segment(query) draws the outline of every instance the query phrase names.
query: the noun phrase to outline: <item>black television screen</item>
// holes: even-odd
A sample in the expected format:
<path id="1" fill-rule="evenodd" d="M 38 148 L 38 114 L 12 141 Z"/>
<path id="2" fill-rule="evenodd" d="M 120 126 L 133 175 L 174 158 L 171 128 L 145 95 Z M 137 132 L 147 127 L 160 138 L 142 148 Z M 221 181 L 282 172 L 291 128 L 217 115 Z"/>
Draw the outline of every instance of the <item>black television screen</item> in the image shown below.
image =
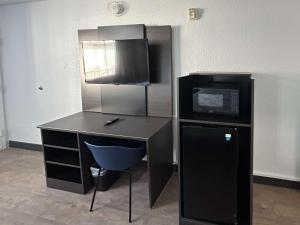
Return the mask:
<path id="1" fill-rule="evenodd" d="M 133 39 L 129 40 L 116 40 L 94 41 L 82 42 L 83 52 L 83 58 L 85 78 L 85 83 L 102 84 L 133 84 L 148 85 L 150 81 L 148 47 L 148 43 L 147 39 Z"/>

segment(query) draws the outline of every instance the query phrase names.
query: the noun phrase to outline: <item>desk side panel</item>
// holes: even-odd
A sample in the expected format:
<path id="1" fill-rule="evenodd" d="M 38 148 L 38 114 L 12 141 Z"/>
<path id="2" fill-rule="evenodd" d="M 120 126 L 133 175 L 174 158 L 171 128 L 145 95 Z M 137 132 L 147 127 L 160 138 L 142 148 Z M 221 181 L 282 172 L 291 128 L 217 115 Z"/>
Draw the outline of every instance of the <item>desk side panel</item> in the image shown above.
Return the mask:
<path id="1" fill-rule="evenodd" d="M 81 167 L 82 177 L 84 188 L 84 192 L 86 193 L 94 186 L 93 179 L 91 175 L 90 168 L 92 165 L 94 161 L 92 156 L 89 150 L 84 142 L 85 140 L 84 135 L 80 134 L 78 134 L 78 142 L 80 153 L 80 161 Z"/>
<path id="2" fill-rule="evenodd" d="M 172 174 L 173 170 L 173 142 L 172 125 L 172 121 L 170 121 L 164 126 L 155 134 L 148 140 L 147 147 L 148 160 L 149 182 L 149 193 L 150 207 L 152 207 L 163 190 L 168 181 Z"/>

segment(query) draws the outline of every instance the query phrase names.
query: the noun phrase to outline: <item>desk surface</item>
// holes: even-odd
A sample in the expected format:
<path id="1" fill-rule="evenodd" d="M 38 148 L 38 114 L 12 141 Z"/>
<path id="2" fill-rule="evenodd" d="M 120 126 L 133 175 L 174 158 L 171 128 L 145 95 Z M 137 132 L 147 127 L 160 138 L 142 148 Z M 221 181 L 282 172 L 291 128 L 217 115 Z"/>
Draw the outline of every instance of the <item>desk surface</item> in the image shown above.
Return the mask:
<path id="1" fill-rule="evenodd" d="M 39 128 L 44 129 L 50 129 L 54 130 L 75 132 L 89 134 L 126 138 L 134 139 L 147 140 L 153 136 L 157 131 L 163 127 L 169 122 L 171 121 L 171 118 L 152 117 L 131 116 L 121 115 L 107 114 L 91 112 L 80 112 L 48 123 L 38 126 Z M 121 120 L 113 124 L 108 126 L 104 126 L 107 121 L 112 119 L 118 116 Z"/>

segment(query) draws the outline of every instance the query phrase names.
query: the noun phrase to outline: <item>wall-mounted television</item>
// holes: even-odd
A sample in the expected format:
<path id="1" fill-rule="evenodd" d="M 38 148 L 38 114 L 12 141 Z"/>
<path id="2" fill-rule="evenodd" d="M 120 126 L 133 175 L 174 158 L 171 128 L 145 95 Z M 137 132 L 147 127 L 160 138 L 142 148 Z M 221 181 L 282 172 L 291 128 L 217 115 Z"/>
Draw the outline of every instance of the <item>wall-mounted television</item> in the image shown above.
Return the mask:
<path id="1" fill-rule="evenodd" d="M 94 41 L 86 41 L 82 42 L 85 82 L 95 84 L 125 84 L 150 85 L 149 57 L 148 46 L 148 39 L 131 39 L 129 40 L 116 40 Z"/>

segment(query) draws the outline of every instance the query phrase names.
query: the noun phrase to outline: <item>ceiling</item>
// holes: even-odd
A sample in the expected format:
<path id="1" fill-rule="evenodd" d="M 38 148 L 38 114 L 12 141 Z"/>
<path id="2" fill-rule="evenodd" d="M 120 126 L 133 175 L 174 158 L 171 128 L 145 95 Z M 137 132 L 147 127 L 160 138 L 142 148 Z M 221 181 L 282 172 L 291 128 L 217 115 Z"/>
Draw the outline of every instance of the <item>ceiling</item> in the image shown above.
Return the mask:
<path id="1" fill-rule="evenodd" d="M 39 1 L 41 0 L 0 0 L 0 7 L 2 5 L 15 4 L 27 2 Z"/>

